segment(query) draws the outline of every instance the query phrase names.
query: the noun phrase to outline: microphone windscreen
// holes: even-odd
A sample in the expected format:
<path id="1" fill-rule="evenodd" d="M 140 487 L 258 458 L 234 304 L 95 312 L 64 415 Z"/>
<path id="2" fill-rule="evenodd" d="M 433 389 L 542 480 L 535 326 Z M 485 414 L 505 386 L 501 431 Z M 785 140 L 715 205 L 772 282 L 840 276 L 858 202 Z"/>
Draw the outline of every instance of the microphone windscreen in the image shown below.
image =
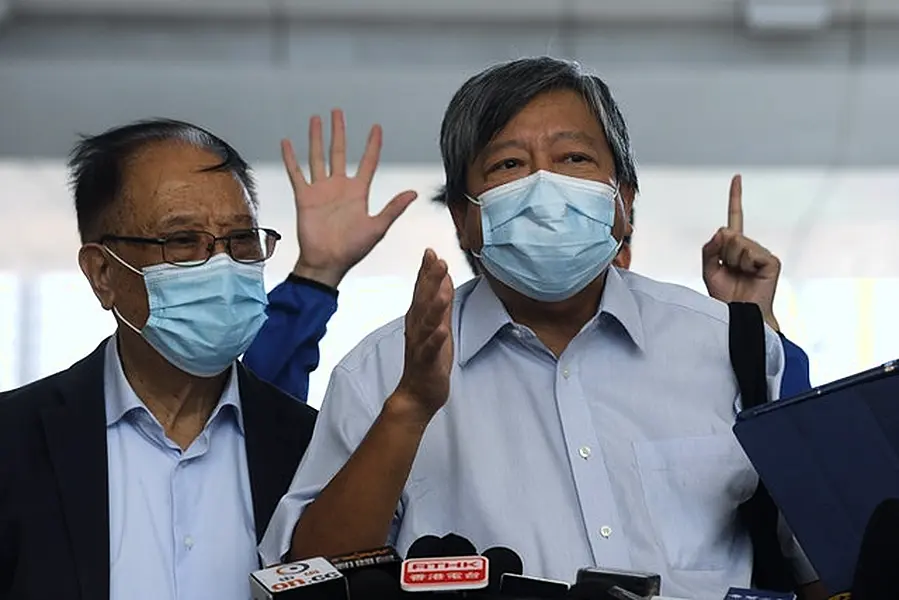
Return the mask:
<path id="1" fill-rule="evenodd" d="M 383 571 L 375 569 L 363 569 L 348 576 L 347 583 L 349 594 L 349 600 L 363 600 L 376 599 L 391 600 L 401 597 L 399 582 Z"/>
<path id="2" fill-rule="evenodd" d="M 887 499 L 880 503 L 873 512 L 865 529 L 853 579 L 851 594 L 852 600 L 868 600 L 888 597 L 896 590 L 899 567 L 899 499 Z"/>
<path id="3" fill-rule="evenodd" d="M 452 557 L 472 556 L 479 554 L 471 541 L 457 534 L 451 533 L 446 535 L 442 538 L 443 550 L 443 556 Z"/>
<path id="4" fill-rule="evenodd" d="M 437 536 L 431 535 L 426 535 L 415 540 L 408 550 L 406 557 L 407 559 L 420 558 L 434 558 L 444 556 L 444 547 L 443 540 Z"/>
<path id="5" fill-rule="evenodd" d="M 518 575 L 523 574 L 523 564 L 519 555 L 514 551 L 506 547 L 493 547 L 484 551 L 482 555 L 489 560 L 489 590 L 492 592 L 498 592 L 500 588 L 500 584 L 502 576 L 507 573 Z"/>

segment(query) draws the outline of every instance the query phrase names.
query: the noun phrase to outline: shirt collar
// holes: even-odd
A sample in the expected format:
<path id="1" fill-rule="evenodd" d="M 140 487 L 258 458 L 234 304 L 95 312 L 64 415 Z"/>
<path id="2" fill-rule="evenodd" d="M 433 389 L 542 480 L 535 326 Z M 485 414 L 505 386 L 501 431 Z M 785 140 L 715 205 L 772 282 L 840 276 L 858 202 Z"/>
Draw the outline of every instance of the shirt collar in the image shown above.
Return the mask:
<path id="1" fill-rule="evenodd" d="M 613 317 L 618 321 L 634 343 L 641 350 L 645 349 L 645 337 L 641 314 L 633 292 L 625 279 L 616 267 L 612 266 L 607 271 L 606 280 L 600 305 L 599 314 L 607 314 Z"/>
<path id="2" fill-rule="evenodd" d="M 460 367 L 464 367 L 504 326 L 512 324 L 511 319 L 502 303 L 493 292 L 486 278 L 479 277 L 468 295 L 460 302 L 457 338 L 459 346 L 458 363 Z"/>
<path id="3" fill-rule="evenodd" d="M 106 427 L 114 425 L 129 413 L 135 410 L 149 411 L 133 390 L 124 373 L 118 352 L 117 343 L 117 336 L 113 335 L 108 341 L 105 351 L 104 375 L 105 387 Z M 213 421 L 226 405 L 232 408 L 225 412 L 232 412 L 241 431 L 244 432 L 244 427 L 239 389 L 237 368 L 235 363 L 231 368 L 228 381 L 218 404 L 210 416 L 208 423 Z"/>
<path id="4" fill-rule="evenodd" d="M 457 362 L 463 368 L 482 348 L 486 346 L 501 329 L 512 324 L 511 318 L 499 299 L 493 292 L 486 278 L 480 277 L 467 296 L 461 300 L 456 334 L 459 346 Z M 616 319 L 638 348 L 644 349 L 645 337 L 641 316 L 633 292 L 615 267 L 610 267 L 607 271 L 606 280 L 598 314 L 608 314 Z M 597 322 L 595 316 L 591 323 Z"/>

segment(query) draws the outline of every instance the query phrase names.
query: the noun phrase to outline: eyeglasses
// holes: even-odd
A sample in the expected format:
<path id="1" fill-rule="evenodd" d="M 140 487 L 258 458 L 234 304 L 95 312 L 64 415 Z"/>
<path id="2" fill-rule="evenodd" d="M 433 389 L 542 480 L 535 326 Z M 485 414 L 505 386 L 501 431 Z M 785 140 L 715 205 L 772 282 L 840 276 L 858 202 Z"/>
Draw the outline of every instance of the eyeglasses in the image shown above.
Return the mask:
<path id="1" fill-rule="evenodd" d="M 162 247 L 163 261 L 174 265 L 186 267 L 198 266 L 207 262 L 214 253 L 218 242 L 222 240 L 226 251 L 233 260 L 242 263 L 257 263 L 265 261 L 273 255 L 277 243 L 282 236 L 274 230 L 265 228 L 253 228 L 233 231 L 226 236 L 216 236 L 206 231 L 180 231 L 163 237 L 155 238 L 130 236 L 104 235 L 98 240 L 101 244 L 111 241 L 156 245 Z"/>

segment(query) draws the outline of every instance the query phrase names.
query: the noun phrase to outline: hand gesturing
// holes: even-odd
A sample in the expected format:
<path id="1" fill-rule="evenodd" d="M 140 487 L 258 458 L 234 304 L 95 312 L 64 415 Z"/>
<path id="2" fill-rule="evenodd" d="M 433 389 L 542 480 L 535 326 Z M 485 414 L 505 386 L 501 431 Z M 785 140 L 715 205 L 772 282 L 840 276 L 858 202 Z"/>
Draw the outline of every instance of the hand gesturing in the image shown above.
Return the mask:
<path id="1" fill-rule="evenodd" d="M 371 129 L 363 156 L 354 178 L 346 175 L 346 138 L 344 117 L 342 111 L 334 109 L 331 116 L 330 174 L 326 168 L 321 119 L 317 116 L 311 117 L 309 128 L 309 158 L 310 178 L 309 182 L 298 165 L 291 142 L 285 139 L 281 145 L 283 160 L 294 192 L 300 257 L 294 270 L 295 274 L 335 287 L 352 267 L 366 256 L 384 236 L 390 227 L 416 197 L 416 192 L 409 190 L 396 195 L 378 215 L 370 216 L 368 210 L 368 199 L 371 183 L 378 164 L 382 140 L 382 129 L 376 125 Z"/>
<path id="2" fill-rule="evenodd" d="M 779 329 L 773 313 L 773 303 L 781 268 L 780 260 L 768 250 L 743 234 L 742 180 L 740 175 L 735 175 L 731 182 L 729 198 L 727 226 L 720 228 L 702 250 L 703 264 L 703 278 L 710 296 L 725 302 L 752 302 L 758 304 L 766 321 L 775 329 Z"/>
<path id="3" fill-rule="evenodd" d="M 427 249 L 424 255 L 415 286 L 412 303 L 405 317 L 405 358 L 404 369 L 398 389 L 408 401 L 407 409 L 421 422 L 426 422 L 447 402 L 454 354 L 451 319 L 454 290 L 446 262 L 438 258 L 432 249 Z"/>

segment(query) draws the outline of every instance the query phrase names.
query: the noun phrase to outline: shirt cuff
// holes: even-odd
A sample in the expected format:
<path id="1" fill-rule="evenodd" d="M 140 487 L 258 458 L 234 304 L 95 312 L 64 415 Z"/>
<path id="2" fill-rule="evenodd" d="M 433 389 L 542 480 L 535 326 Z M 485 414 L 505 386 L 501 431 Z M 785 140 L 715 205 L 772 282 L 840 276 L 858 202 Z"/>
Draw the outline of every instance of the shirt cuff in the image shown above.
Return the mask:
<path id="1" fill-rule="evenodd" d="M 289 554 L 294 532 L 304 507 L 302 503 L 290 497 L 289 493 L 281 499 L 271 519 L 264 535 L 258 547 L 258 552 L 264 569 L 265 568 L 284 563 Z"/>
<path id="2" fill-rule="evenodd" d="M 290 273 L 287 277 L 286 281 L 293 284 L 302 285 L 312 287 L 329 294 L 336 298 L 338 295 L 338 290 L 332 287 L 315 280 L 303 277 Z"/>

